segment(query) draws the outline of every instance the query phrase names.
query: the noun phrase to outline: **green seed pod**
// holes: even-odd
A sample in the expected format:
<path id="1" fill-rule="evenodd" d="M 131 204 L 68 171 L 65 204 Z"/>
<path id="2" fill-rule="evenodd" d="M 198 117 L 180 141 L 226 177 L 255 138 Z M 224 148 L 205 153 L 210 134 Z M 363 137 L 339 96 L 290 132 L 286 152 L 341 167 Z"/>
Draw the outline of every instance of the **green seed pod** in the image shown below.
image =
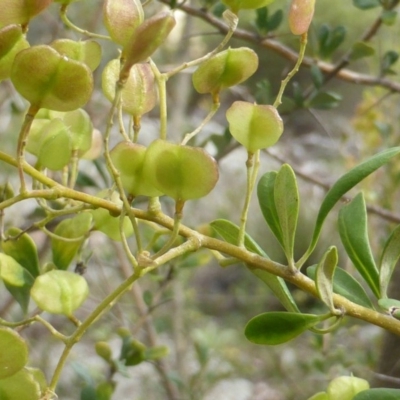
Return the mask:
<path id="1" fill-rule="evenodd" d="M 291 32 L 295 35 L 301 35 L 307 32 L 311 23 L 313 17 L 315 5 L 315 0 L 292 0 L 292 2 L 289 11 L 289 25 Z"/>
<path id="2" fill-rule="evenodd" d="M 53 270 L 37 277 L 31 291 L 31 297 L 41 309 L 47 312 L 55 314 L 62 314 L 71 316 L 74 311 L 81 306 L 86 299 L 89 293 L 87 282 L 82 276 L 68 271 L 57 270 Z"/>
<path id="3" fill-rule="evenodd" d="M 90 118 L 86 111 L 82 109 L 76 109 L 78 110 L 71 111 L 64 114 L 62 119 L 69 132 L 71 140 L 71 147 L 72 151 L 78 151 L 78 154 L 81 155 L 88 151 L 91 147 L 92 141 L 93 126 Z"/>
<path id="4" fill-rule="evenodd" d="M 69 59 L 68 57 L 62 55 L 50 46 L 44 45 L 39 45 L 20 51 L 15 58 L 11 73 L 11 79 L 17 91 L 35 107 L 59 111 L 71 111 L 81 107 L 89 100 L 93 87 L 93 79 L 91 70 L 84 63 Z"/>
<path id="5" fill-rule="evenodd" d="M 98 209 L 91 211 L 93 218 L 93 229 L 102 232 L 106 235 L 113 240 L 117 241 L 121 241 L 120 225 L 120 221 L 119 216 L 115 216 L 111 215 L 109 211 L 102 208 L 98 208 Z M 122 201 L 119 196 L 119 193 L 115 192 L 109 193 L 109 190 L 104 190 L 97 194 L 98 197 L 103 198 L 108 198 L 112 202 L 121 207 L 122 205 Z M 133 228 L 128 216 L 125 216 L 123 223 L 123 229 L 125 237 L 130 237 L 133 233 Z"/>
<path id="6" fill-rule="evenodd" d="M 128 78 L 121 92 L 121 97 L 122 109 L 126 112 L 130 114 L 135 118 L 139 118 L 144 114 L 150 111 L 155 107 L 157 100 L 157 94 L 155 78 L 150 65 L 140 63 L 135 65 L 130 69 Z M 112 102 L 115 94 L 115 83 L 119 80 L 120 64 L 119 60 L 111 60 L 106 66 L 103 71 L 102 78 L 102 87 L 104 95 Z"/>
<path id="7" fill-rule="evenodd" d="M 61 119 L 57 118 L 52 120 L 40 119 L 35 119 L 32 124 L 31 131 L 27 143 L 26 150 L 37 157 L 37 161 L 40 166 L 55 171 L 60 170 L 69 163 L 71 156 L 72 145 L 70 133 L 67 127 Z"/>
<path id="8" fill-rule="evenodd" d="M 124 47 L 122 53 L 122 58 L 125 59 L 120 75 L 120 78 L 127 79 L 130 69 L 133 65 L 144 61 L 154 53 L 166 39 L 176 23 L 175 19 L 170 12 L 161 12 L 143 22 L 139 27 L 135 29 L 129 40 Z"/>
<path id="9" fill-rule="evenodd" d="M 38 382 L 35 375 L 27 368 L 23 368 L 15 374 L 7 378 L 0 380 L 0 389 L 1 399 L 8 400 L 39 400 L 43 399 L 41 393 L 40 382 Z"/>
<path id="10" fill-rule="evenodd" d="M 222 0 L 222 3 L 229 7 L 236 14 L 239 10 L 244 9 L 257 9 L 268 5 L 275 1 L 273 0 Z"/>
<path id="11" fill-rule="evenodd" d="M 162 140 L 156 140 L 147 148 L 145 163 L 146 178 L 159 190 L 177 201 L 183 201 L 200 198 L 206 196 L 214 187 L 218 179 L 218 169 L 216 161 L 207 153 L 201 148 L 192 147 L 173 144 Z"/>
<path id="12" fill-rule="evenodd" d="M 254 74 L 258 67 L 258 56 L 254 51 L 245 47 L 234 49 L 230 48 L 203 62 L 194 73 L 192 78 L 195 89 L 200 93 L 209 93 L 214 94 L 220 92 L 222 89 L 236 85 L 244 81 Z"/>
<path id="13" fill-rule="evenodd" d="M 23 26 L 28 24 L 28 23 L 33 17 L 41 12 L 51 4 L 53 0 L 1 0 L 0 27 L 12 24 L 20 24 Z"/>
<path id="14" fill-rule="evenodd" d="M 22 337 L 20 336 L 14 331 L 8 328 L 0 327 L 0 381 L 15 374 L 25 366 L 28 360 L 28 349 L 26 344 Z"/>
<path id="15" fill-rule="evenodd" d="M 141 195 L 152 197 L 161 196 L 163 193 L 155 187 L 147 178 L 148 174 L 146 170 L 147 165 L 145 162 L 146 153 L 147 149 L 144 146 L 130 142 L 125 141 L 120 143 L 111 150 L 110 155 L 114 165 L 119 172 L 123 187 L 127 192 L 130 195 L 134 197 Z"/>
<path id="16" fill-rule="evenodd" d="M 106 342 L 102 341 L 98 341 L 100 342 L 96 342 L 95 346 L 95 350 L 97 354 L 98 355 L 106 361 L 109 362 L 112 360 L 112 353 L 110 345 Z"/>
<path id="17" fill-rule="evenodd" d="M 101 61 L 102 50 L 100 44 L 93 40 L 79 41 L 75 41 L 68 39 L 60 39 L 51 43 L 50 46 L 56 50 L 61 54 L 73 60 L 83 62 L 93 71 L 98 67 Z"/>
<path id="18" fill-rule="evenodd" d="M 29 43 L 27 42 L 24 35 L 22 31 L 22 26 L 13 24 L 15 25 L 9 25 L 5 27 L 0 30 L 0 82 L 10 77 L 13 62 L 15 57 L 20 51 L 29 47 Z"/>
<path id="19" fill-rule="evenodd" d="M 328 396 L 330 400 L 352 400 L 356 394 L 362 391 L 369 389 L 369 384 L 366 380 L 359 378 L 351 376 L 341 376 L 331 381 L 328 386 L 327 391 Z"/>
<path id="20" fill-rule="evenodd" d="M 259 105 L 241 101 L 237 101 L 226 111 L 226 116 L 229 123 L 229 128 L 232 135 L 235 139 L 245 147 L 248 151 L 253 153 L 258 150 L 272 146 L 278 141 L 283 131 L 283 122 L 275 107 L 268 105 Z"/>
<path id="21" fill-rule="evenodd" d="M 120 45 L 125 46 L 135 30 L 144 20 L 144 12 L 140 0 L 105 0 L 103 6 L 104 24 L 109 34 L 114 42 Z"/>
<path id="22" fill-rule="evenodd" d="M 93 129 L 92 134 L 91 147 L 80 157 L 83 159 L 90 160 L 94 160 L 101 156 L 103 148 L 103 138 L 101 132 L 97 129 Z"/>

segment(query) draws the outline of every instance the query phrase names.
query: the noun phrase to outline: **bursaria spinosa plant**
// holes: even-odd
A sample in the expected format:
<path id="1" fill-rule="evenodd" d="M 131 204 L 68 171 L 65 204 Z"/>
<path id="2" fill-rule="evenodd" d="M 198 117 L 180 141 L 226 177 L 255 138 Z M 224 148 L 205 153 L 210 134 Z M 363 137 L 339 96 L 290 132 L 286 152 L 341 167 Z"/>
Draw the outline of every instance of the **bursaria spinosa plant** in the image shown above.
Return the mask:
<path id="1" fill-rule="evenodd" d="M 0 15 L 0 112 L 13 122 L 0 150 L 0 300 L 6 299 L 0 309 L 0 400 L 45 400 L 67 398 L 66 385 L 81 400 L 109 400 L 121 397 L 115 376 L 128 376 L 136 365 L 148 362 L 158 373 L 151 376 L 155 397 L 172 400 L 206 398 L 212 378 L 218 380 L 219 367 L 209 375 L 209 365 L 220 365 L 217 352 L 210 350 L 206 324 L 193 330 L 195 313 L 182 322 L 182 286 L 191 287 L 193 279 L 181 278 L 186 272 L 211 261 L 228 276 L 236 263 L 259 280 L 263 298 L 240 325 L 228 326 L 242 344 L 256 350 L 259 363 L 265 349 L 305 337 L 308 331 L 318 338 L 334 334 L 348 316 L 400 336 L 400 300 L 392 297 L 390 286 L 400 254 L 400 228 L 395 225 L 377 245 L 369 232 L 367 199 L 372 197 L 362 191 L 347 198 L 348 192 L 377 170 L 395 164 L 400 150 L 382 139 L 380 150 L 357 151 L 369 155 L 343 173 L 327 190 L 310 223 L 312 196 L 304 201 L 304 192 L 298 185 L 296 167 L 286 160 L 273 170 L 263 161 L 281 146 L 293 145 L 287 127 L 300 110 L 334 109 L 343 99 L 337 92 L 324 89 L 332 78 L 384 87 L 392 94 L 400 92 L 397 81 L 388 79 L 396 74 L 397 51 L 390 50 L 375 64 L 381 69 L 375 77 L 344 69 L 351 62 L 376 54 L 370 41 L 384 23 L 389 30 L 395 24 L 398 1 L 352 1 L 360 14 L 365 9 L 379 9 L 378 21 L 333 65 L 330 60 L 344 41 L 344 30 L 313 22 L 316 0 L 293 0 L 285 4 L 271 0 L 206 0 L 179 2 L 172 0 L 102 0 L 90 17 L 84 0 L 2 0 Z M 328 378 L 317 393 L 305 392 L 309 400 L 381 400 L 400 398 L 399 389 L 371 389 L 368 380 L 350 374 Z M 199 19 L 216 28 L 212 49 L 203 37 L 201 46 L 190 46 L 199 35 L 184 31 Z M 388 124 L 367 113 L 383 100 L 377 99 L 362 112 L 360 125 L 379 130 L 386 139 L 392 131 Z M 95 374 L 81 366 L 82 354 L 73 354 L 76 343 L 86 343 L 88 351 L 107 372 Z M 235 169 L 245 153 L 242 180 L 229 181 L 222 159 L 236 150 Z M 266 58 L 272 66 L 275 52 L 290 60 L 270 85 Z M 248 219 L 253 214 L 270 236 L 260 244 L 248 232 L 255 232 Z M 241 202 L 232 218 L 222 220 L 219 200 L 228 204 L 232 197 Z M 337 239 L 321 240 L 324 225 L 330 215 L 337 220 Z M 41 343 L 57 342 L 62 349 L 43 361 L 38 356 Z M 72 364 L 81 381 L 67 384 L 63 371 Z M 48 21 L 40 26 L 48 31 L 47 39 L 39 41 L 32 21 Z M 309 29 L 315 30 L 314 47 L 307 54 Z M 169 348 L 160 342 L 157 330 L 162 330 L 167 343 L 177 341 Z M 137 398 L 151 397 L 136 382 Z M 158 318 L 157 311 L 172 301 L 166 316 Z M 226 340 L 221 327 L 210 342 Z M 296 73 L 303 65 L 308 87 Z M 179 124 L 176 117 L 178 109 L 186 111 Z M 15 210 L 24 220 L 12 217 Z M 111 266 L 105 274 L 101 264 Z M 231 194 L 219 193 L 226 186 Z M 253 196 L 260 206 L 253 209 Z M 385 209 L 380 216 L 392 215 Z M 191 372 L 198 363 L 199 372 Z"/>

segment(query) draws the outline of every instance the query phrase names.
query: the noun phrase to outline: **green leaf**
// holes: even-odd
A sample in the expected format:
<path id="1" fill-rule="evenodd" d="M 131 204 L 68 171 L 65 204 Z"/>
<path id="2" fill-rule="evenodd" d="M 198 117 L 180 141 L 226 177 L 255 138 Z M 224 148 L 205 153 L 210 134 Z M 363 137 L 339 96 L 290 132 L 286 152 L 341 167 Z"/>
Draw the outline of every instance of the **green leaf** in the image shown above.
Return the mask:
<path id="1" fill-rule="evenodd" d="M 145 356 L 146 346 L 142 343 L 135 339 L 131 336 L 127 336 L 123 338 L 123 342 L 121 350 L 120 358 L 126 366 L 133 366 L 139 364 L 145 360 Z"/>
<path id="2" fill-rule="evenodd" d="M 319 89 L 323 84 L 324 80 L 324 77 L 320 69 L 317 64 L 312 64 L 311 68 L 310 69 L 311 74 L 311 78 L 315 87 L 315 88 Z"/>
<path id="3" fill-rule="evenodd" d="M 400 389 L 378 388 L 374 388 L 376 389 L 371 389 L 363 391 L 357 394 L 352 400 L 398 400 L 400 397 Z"/>
<path id="4" fill-rule="evenodd" d="M 375 50 L 374 49 L 369 43 L 363 42 L 355 42 L 352 47 L 350 56 L 350 60 L 354 61 L 362 58 L 369 57 L 375 54 Z"/>
<path id="5" fill-rule="evenodd" d="M 397 319 L 400 319 L 400 301 L 395 299 L 386 298 L 382 298 L 378 300 L 378 305 L 386 312 L 392 316 Z"/>
<path id="6" fill-rule="evenodd" d="M 318 92 L 315 96 L 314 95 L 308 103 L 307 102 L 307 107 L 311 108 L 328 110 L 329 109 L 336 108 L 340 103 L 342 99 L 342 96 L 336 93 L 332 92 Z"/>
<path id="7" fill-rule="evenodd" d="M 353 0 L 353 2 L 354 6 L 360 9 L 362 9 L 364 10 L 377 7 L 381 5 L 379 0 Z"/>
<path id="8" fill-rule="evenodd" d="M 34 279 L 30 273 L 25 269 L 13 258 L 0 252 L 0 277 L 4 282 L 7 289 L 18 303 L 19 303 L 24 313 L 26 313 L 29 305 L 30 293 L 30 289 L 33 285 Z"/>
<path id="9" fill-rule="evenodd" d="M 309 247 L 303 257 L 299 260 L 298 264 L 301 266 L 313 251 L 317 243 L 324 221 L 331 210 L 344 194 L 369 175 L 380 167 L 389 162 L 391 158 L 392 158 L 400 153 L 400 147 L 393 147 L 377 154 L 355 167 L 338 179 L 328 192 L 325 197 L 320 207 L 314 229 L 313 235 Z"/>
<path id="10" fill-rule="evenodd" d="M 365 201 L 362 193 L 360 193 L 347 205 L 340 210 L 338 222 L 339 232 L 343 245 L 353 264 L 367 283 L 377 298 L 380 298 L 379 279 L 379 275 L 372 253 L 369 242 L 368 236 L 367 215 Z"/>
<path id="11" fill-rule="evenodd" d="M 382 59 L 381 64 L 381 74 L 384 75 L 390 74 L 392 72 L 391 67 L 398 61 L 399 57 L 399 53 L 391 50 L 385 53 Z"/>
<path id="12" fill-rule="evenodd" d="M 47 312 L 55 314 L 63 314 L 67 316 L 71 316 L 75 310 L 81 306 L 86 299 L 89 293 L 87 282 L 82 276 L 68 271 L 52 270 L 38 277 L 32 287 L 31 292 L 32 298 L 41 309 Z"/>
<path id="13" fill-rule="evenodd" d="M 295 175 L 292 169 L 288 164 L 284 164 L 280 169 L 275 179 L 274 192 L 274 200 L 280 227 L 281 227 L 283 249 L 290 264 L 293 263 L 295 235 L 296 231 L 299 211 L 299 194 Z"/>
<path id="14" fill-rule="evenodd" d="M 323 256 L 318 265 L 316 271 L 316 287 L 320 298 L 329 308 L 334 314 L 335 310 L 333 300 L 333 278 L 337 264 L 338 260 L 337 248 L 335 246 L 331 246 Z"/>
<path id="15" fill-rule="evenodd" d="M 397 17 L 397 11 L 393 10 L 384 10 L 381 15 L 382 22 L 386 25 L 389 26 L 391 26 L 395 24 Z"/>
<path id="16" fill-rule="evenodd" d="M 266 284 L 286 309 L 295 312 L 299 312 L 298 308 L 283 279 L 261 269 L 252 267 L 251 265 L 246 265 L 249 270 Z M 211 222 L 210 226 L 225 240 L 229 243 L 236 245 L 238 241 L 239 227 L 227 220 L 220 219 Z M 246 233 L 244 243 L 247 250 L 269 259 L 267 255 L 253 239 Z"/>
<path id="17" fill-rule="evenodd" d="M 275 184 L 277 173 L 276 171 L 270 171 L 262 176 L 258 184 L 257 191 L 258 199 L 261 210 L 265 220 L 276 238 L 283 248 L 283 236 L 275 203 Z"/>
<path id="18" fill-rule="evenodd" d="M 400 256 L 400 225 L 398 225 L 393 231 L 386 242 L 383 250 L 380 262 L 379 271 L 380 291 L 382 299 L 383 298 L 387 297 L 387 292 L 390 281 L 395 267 Z"/>
<path id="19" fill-rule="evenodd" d="M 26 364 L 28 360 L 28 348 L 23 338 L 10 328 L 0 328 L 0 385 L 4 379 L 12 376 L 22 369 Z"/>
<path id="20" fill-rule="evenodd" d="M 2 242 L 2 249 L 4 253 L 8 255 L 14 259 L 32 275 L 33 277 L 37 277 L 39 274 L 39 265 L 37 249 L 36 245 L 32 238 L 26 233 L 21 234 L 23 231 L 18 228 L 9 228 L 6 233 L 6 237 L 9 237 L 10 239 Z M 16 237 L 18 239 L 12 239 Z"/>
<path id="21" fill-rule="evenodd" d="M 66 270 L 84 242 L 91 227 L 92 219 L 92 214 L 83 212 L 72 218 L 64 220 L 58 224 L 54 232 L 54 233 L 61 238 L 52 238 L 52 243 L 53 261 L 57 268 Z M 62 238 L 68 239 L 63 241 Z"/>
<path id="22" fill-rule="evenodd" d="M 275 30 L 279 27 L 283 20 L 284 15 L 283 10 L 280 9 L 276 11 L 269 17 L 267 25 L 269 33 L 270 32 Z"/>
<path id="23" fill-rule="evenodd" d="M 0 379 L 0 400 L 38 400 L 43 397 L 41 397 L 41 391 L 39 382 L 37 382 L 34 376 L 28 369 L 23 369 L 15 374 L 5 379 Z"/>
<path id="24" fill-rule="evenodd" d="M 355 303 L 367 308 L 374 309 L 374 308 L 370 300 L 365 291 L 358 281 L 352 277 L 349 273 L 344 270 L 336 267 L 333 280 L 333 291 L 338 294 L 342 296 Z M 307 274 L 310 278 L 315 280 L 316 272 L 316 266 L 311 266 L 307 268 Z"/>
<path id="25" fill-rule="evenodd" d="M 311 314 L 307 314 L 284 312 L 268 312 L 259 315 L 251 319 L 247 324 L 245 330 L 245 335 L 248 340 L 254 343 L 264 345 L 277 345 L 291 340 L 307 330 L 313 327 L 327 317 Z"/>
<path id="26" fill-rule="evenodd" d="M 324 24 L 320 28 L 318 33 L 319 51 L 320 56 L 325 59 L 329 58 L 334 52 L 344 41 L 347 32 L 345 27 L 340 25 L 332 29 L 328 25 Z"/>

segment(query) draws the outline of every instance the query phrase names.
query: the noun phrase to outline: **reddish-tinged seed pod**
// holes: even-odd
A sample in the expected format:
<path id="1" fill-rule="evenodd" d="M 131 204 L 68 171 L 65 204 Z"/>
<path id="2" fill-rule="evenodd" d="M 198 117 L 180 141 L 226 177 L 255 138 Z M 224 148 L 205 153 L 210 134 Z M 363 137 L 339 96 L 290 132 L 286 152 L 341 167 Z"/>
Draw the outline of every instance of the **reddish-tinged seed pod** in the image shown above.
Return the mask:
<path id="1" fill-rule="evenodd" d="M 315 5 L 315 0 L 292 0 L 289 12 L 289 25 L 291 32 L 295 35 L 301 35 L 307 32 L 311 23 L 313 17 Z"/>
<path id="2" fill-rule="evenodd" d="M 51 4 L 53 0 L 1 0 L 0 27 L 5 26 L 11 24 L 20 24 L 24 26 L 28 24 L 33 17 L 41 12 Z"/>
<path id="3" fill-rule="evenodd" d="M 130 68 L 135 64 L 144 61 L 154 53 L 157 49 L 166 39 L 176 23 L 175 19 L 170 12 L 162 12 L 150 18 L 142 23 L 133 33 L 130 39 L 127 43 L 122 52 L 122 58 L 125 59 L 120 75 L 121 78 L 128 77 Z"/>

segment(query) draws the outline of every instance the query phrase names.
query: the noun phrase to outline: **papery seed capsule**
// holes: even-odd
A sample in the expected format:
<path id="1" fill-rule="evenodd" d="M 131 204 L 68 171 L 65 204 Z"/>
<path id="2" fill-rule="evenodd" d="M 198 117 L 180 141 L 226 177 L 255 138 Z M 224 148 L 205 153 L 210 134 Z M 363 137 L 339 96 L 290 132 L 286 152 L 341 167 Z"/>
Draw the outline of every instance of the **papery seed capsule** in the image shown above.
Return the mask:
<path id="1" fill-rule="evenodd" d="M 313 17 L 315 5 L 315 0 L 292 0 L 289 12 L 289 25 L 291 32 L 295 35 L 301 35 L 307 32 L 311 23 Z"/>
<path id="2" fill-rule="evenodd" d="M 127 77 L 130 69 L 135 64 L 144 61 L 154 53 L 157 49 L 166 39 L 176 23 L 175 19 L 171 13 L 167 12 L 162 12 L 144 21 L 133 33 L 130 39 L 125 46 L 122 52 L 122 58 L 125 59 L 120 75 L 122 77 Z"/>

